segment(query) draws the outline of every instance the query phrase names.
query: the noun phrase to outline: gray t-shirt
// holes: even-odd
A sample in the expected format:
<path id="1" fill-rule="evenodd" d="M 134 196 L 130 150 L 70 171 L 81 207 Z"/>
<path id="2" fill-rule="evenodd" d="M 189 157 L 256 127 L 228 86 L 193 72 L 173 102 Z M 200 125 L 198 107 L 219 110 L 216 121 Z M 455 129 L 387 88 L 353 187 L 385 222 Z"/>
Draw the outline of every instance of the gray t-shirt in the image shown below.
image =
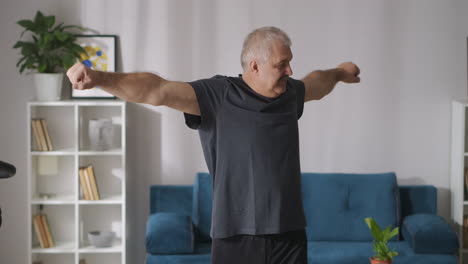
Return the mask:
<path id="1" fill-rule="evenodd" d="M 304 84 L 300 81 L 290 78 L 287 82 L 287 91 L 276 98 L 267 98 L 257 93 L 246 84 L 240 77 L 215 76 L 209 79 L 199 80 L 189 83 L 194 88 L 201 112 L 200 116 L 185 113 L 186 124 L 191 128 L 198 129 L 205 158 L 209 171 L 213 178 L 213 200 L 212 223 L 210 234 L 212 238 L 222 238 L 242 234 L 258 235 L 263 234 L 272 234 L 305 228 L 306 224 L 301 193 L 301 176 L 299 152 L 298 120 L 302 114 L 304 102 Z"/>

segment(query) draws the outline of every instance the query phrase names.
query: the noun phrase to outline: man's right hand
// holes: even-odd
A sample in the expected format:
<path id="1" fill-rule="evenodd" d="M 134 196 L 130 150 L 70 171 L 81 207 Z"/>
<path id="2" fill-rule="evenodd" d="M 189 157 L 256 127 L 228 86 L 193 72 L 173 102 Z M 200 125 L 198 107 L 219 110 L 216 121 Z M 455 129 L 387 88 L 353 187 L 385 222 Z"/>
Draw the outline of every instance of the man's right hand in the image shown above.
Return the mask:
<path id="1" fill-rule="evenodd" d="M 91 69 L 83 64 L 79 62 L 76 62 L 72 67 L 68 69 L 67 73 L 66 73 L 74 89 L 83 90 L 92 88 L 96 86 L 97 78 L 97 72 Z"/>

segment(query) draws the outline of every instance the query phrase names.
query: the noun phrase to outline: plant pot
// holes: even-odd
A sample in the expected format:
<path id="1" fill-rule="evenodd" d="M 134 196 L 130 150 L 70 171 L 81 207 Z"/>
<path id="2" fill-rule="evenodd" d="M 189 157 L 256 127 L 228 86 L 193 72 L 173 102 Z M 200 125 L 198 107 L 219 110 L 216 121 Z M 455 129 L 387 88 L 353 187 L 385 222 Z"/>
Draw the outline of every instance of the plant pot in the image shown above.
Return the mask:
<path id="1" fill-rule="evenodd" d="M 64 74 L 62 73 L 35 73 L 33 78 L 34 78 L 35 87 L 36 91 L 36 100 L 41 101 L 56 101 L 61 99 L 61 95 L 63 78 Z"/>
<path id="2" fill-rule="evenodd" d="M 375 257 L 371 257 L 370 259 L 370 263 L 373 264 L 392 264 L 392 260 L 384 261 L 379 259 Z"/>

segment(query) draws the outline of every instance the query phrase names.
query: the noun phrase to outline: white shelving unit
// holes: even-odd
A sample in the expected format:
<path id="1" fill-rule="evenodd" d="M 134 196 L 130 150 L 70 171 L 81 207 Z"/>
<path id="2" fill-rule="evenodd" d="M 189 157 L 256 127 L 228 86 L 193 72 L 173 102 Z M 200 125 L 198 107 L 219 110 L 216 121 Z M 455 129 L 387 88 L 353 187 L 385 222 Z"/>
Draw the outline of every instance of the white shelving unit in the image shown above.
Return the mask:
<path id="1" fill-rule="evenodd" d="M 126 114 L 126 103 L 119 100 L 72 100 L 70 101 L 40 102 L 28 102 L 27 107 L 27 126 L 29 131 L 28 144 L 28 216 L 30 220 L 28 227 L 29 255 L 28 264 L 39 260 L 44 264 L 79 264 L 80 259 L 85 259 L 86 264 L 126 264 Z M 112 119 L 113 129 L 113 141 L 111 150 L 99 151 L 91 150 L 87 132 L 89 120 L 102 118 Z M 84 200 L 79 181 L 79 168 L 89 164 L 93 166 L 101 200 Z M 34 150 L 31 122 L 33 118 L 45 118 L 54 151 L 42 151 Z M 54 248 L 41 248 L 33 226 L 33 216 L 40 211 L 46 214 L 55 243 Z M 117 237 L 112 247 L 98 248 L 90 245 L 87 238 L 87 232 L 96 230 L 117 232 Z"/>
<path id="2" fill-rule="evenodd" d="M 456 228 L 459 238 L 460 249 L 459 254 L 459 263 L 468 263 L 468 243 L 462 242 L 468 240 L 468 236 L 464 238 L 464 217 L 468 217 L 468 195 L 465 194 L 465 187 L 467 183 L 467 179 L 465 179 L 464 171 L 468 166 L 468 112 L 468 99 L 461 99 L 452 102 L 452 120 L 451 153 L 451 175 L 450 179 L 451 193 L 451 218 Z M 468 227 L 465 224 L 465 231 Z"/>

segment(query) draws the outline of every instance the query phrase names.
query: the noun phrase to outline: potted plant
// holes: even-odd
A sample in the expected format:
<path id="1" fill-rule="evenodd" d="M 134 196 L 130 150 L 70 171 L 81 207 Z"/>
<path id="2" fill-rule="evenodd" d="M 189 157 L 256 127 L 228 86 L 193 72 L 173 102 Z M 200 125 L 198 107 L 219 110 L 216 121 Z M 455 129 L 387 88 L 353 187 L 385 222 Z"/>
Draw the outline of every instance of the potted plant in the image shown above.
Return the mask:
<path id="1" fill-rule="evenodd" d="M 379 226 L 373 218 L 369 217 L 364 219 L 371 232 L 374 239 L 373 243 L 374 247 L 374 251 L 376 255 L 370 258 L 370 264 L 391 264 L 394 257 L 399 253 L 394 250 L 389 250 L 387 244 L 390 239 L 399 233 L 399 228 L 397 227 L 392 230 L 390 225 L 386 229 L 382 231 Z"/>
<path id="2" fill-rule="evenodd" d="M 85 30 L 84 28 L 73 25 L 65 25 L 62 23 L 54 26 L 55 22 L 55 16 L 46 16 L 38 10 L 33 20 L 21 20 L 16 23 L 25 29 L 21 34 L 20 39 L 25 32 L 30 32 L 32 36 L 32 40 L 28 41 L 17 41 L 13 48 L 20 48 L 22 56 L 16 65 L 19 69 L 20 74 L 27 69 L 35 72 L 34 79 L 36 86 L 36 95 L 38 100 L 60 100 L 60 96 L 62 88 L 63 72 L 74 64 L 81 53 L 85 52 L 83 48 L 75 42 L 76 38 L 74 33 L 67 31 L 71 29 Z"/>

